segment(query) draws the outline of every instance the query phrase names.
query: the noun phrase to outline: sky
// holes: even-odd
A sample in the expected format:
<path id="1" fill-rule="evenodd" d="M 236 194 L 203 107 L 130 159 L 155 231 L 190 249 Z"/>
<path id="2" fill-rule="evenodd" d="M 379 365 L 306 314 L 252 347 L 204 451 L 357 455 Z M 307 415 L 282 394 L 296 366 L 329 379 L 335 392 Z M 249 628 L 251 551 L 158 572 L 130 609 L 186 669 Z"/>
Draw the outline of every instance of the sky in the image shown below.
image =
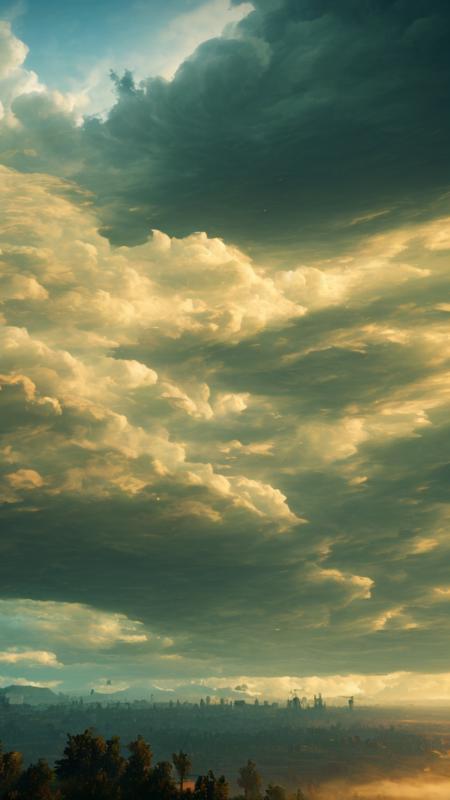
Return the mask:
<path id="1" fill-rule="evenodd" d="M 352 693 L 368 702 L 450 700 L 449 358 L 450 8 L 445 0 L 258 0 L 251 4 L 214 0 L 60 2 L 0 2 L 0 684 L 30 683 L 68 691 L 202 684 L 211 688 L 244 685 L 260 696 L 285 697 L 295 688 L 336 698 Z"/>

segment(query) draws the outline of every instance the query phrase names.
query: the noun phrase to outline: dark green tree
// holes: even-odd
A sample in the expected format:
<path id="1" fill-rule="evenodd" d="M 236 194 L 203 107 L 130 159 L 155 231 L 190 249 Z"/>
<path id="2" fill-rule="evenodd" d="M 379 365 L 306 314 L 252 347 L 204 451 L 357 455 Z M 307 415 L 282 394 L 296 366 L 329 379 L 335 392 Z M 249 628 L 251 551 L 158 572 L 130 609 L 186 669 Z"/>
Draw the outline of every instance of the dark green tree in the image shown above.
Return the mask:
<path id="1" fill-rule="evenodd" d="M 269 784 L 266 789 L 264 797 L 264 800 L 287 800 L 287 796 L 286 791 L 282 786 L 277 785 Z"/>
<path id="2" fill-rule="evenodd" d="M 147 796 L 153 800 L 171 800 L 175 797 L 176 791 L 172 773 L 172 763 L 165 761 L 161 761 L 156 764 L 149 774 L 147 784 Z"/>
<path id="3" fill-rule="evenodd" d="M 40 759 L 36 764 L 31 764 L 22 774 L 18 782 L 18 797 L 22 800 L 52 800 L 57 796 L 53 788 L 54 773 L 45 759 Z"/>
<path id="4" fill-rule="evenodd" d="M 195 800 L 227 800 L 229 793 L 229 787 L 227 781 L 223 775 L 218 778 L 217 779 L 211 770 L 205 775 L 197 777 L 194 793 Z"/>
<path id="5" fill-rule="evenodd" d="M 184 780 L 189 773 L 192 767 L 192 763 L 188 755 L 181 750 L 177 753 L 173 753 L 172 760 L 179 779 L 179 783 L 180 793 L 184 792 L 183 791 Z"/>
<path id="6" fill-rule="evenodd" d="M 125 758 L 121 755 L 121 746 L 120 739 L 117 735 L 106 741 L 106 750 L 103 757 L 103 768 L 110 784 L 114 785 L 118 785 L 125 771 L 127 763 Z"/>
<path id="7" fill-rule="evenodd" d="M 3 753 L 0 748 L 0 797 L 7 797 L 8 796 L 13 797 L 12 792 L 15 791 L 16 787 L 22 772 L 23 764 L 22 754 L 18 752 L 14 751 Z"/>
<path id="8" fill-rule="evenodd" d="M 245 765 L 239 769 L 239 775 L 237 781 L 238 785 L 243 789 L 245 800 L 261 800 L 261 788 L 262 782 L 261 777 L 257 771 L 254 761 L 248 760 L 246 765 Z"/>
<path id="9" fill-rule="evenodd" d="M 123 776 L 122 781 L 123 796 L 132 800 L 140 800 L 148 795 L 148 782 L 151 770 L 151 765 L 153 754 L 149 745 L 140 734 L 135 741 L 129 742 L 128 749 L 130 753 Z"/>
<path id="10" fill-rule="evenodd" d="M 63 758 L 56 762 L 56 773 L 61 785 L 65 800 L 108 800 L 108 783 L 104 765 L 104 761 L 107 750 L 107 745 L 103 737 L 95 734 L 92 729 L 86 729 L 83 734 L 69 735 L 65 749 Z"/>

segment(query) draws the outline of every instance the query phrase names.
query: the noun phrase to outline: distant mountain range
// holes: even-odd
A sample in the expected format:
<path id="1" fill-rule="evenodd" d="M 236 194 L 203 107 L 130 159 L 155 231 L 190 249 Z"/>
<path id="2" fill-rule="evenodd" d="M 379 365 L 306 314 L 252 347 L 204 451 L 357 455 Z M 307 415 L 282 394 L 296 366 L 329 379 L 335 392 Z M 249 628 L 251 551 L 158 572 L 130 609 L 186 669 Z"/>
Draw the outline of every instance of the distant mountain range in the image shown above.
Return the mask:
<path id="1" fill-rule="evenodd" d="M 58 694 L 47 688 L 37 687 L 29 685 L 11 685 L 0 689 L 0 703 L 3 698 L 11 704 L 50 705 L 52 705 L 67 701 L 67 697 L 63 695 Z"/>
<path id="2" fill-rule="evenodd" d="M 208 696 L 215 699 L 231 700 L 248 698 L 250 700 L 254 699 L 249 694 L 244 687 L 236 688 L 229 687 L 217 689 L 213 687 L 200 684 L 186 684 L 180 686 L 173 690 L 165 689 L 156 685 L 149 687 L 135 687 L 115 692 L 95 692 L 93 696 L 98 700 L 102 698 L 109 699 L 114 702 L 121 701 L 132 702 L 136 700 L 145 700 L 153 702 L 185 701 L 198 702 L 202 699 L 206 699 Z"/>
<path id="3" fill-rule="evenodd" d="M 208 697 L 227 700 L 247 699 L 251 702 L 253 698 L 247 693 L 245 686 L 234 689 L 230 687 L 217 689 L 199 684 L 185 684 L 174 690 L 168 690 L 158 686 L 144 687 L 135 687 L 124 690 L 114 691 L 113 686 L 107 691 L 94 691 L 83 693 L 57 693 L 48 688 L 37 687 L 30 685 L 11 685 L 0 689 L 0 703 L 3 698 L 11 704 L 52 705 L 72 702 L 76 699 L 82 698 L 84 703 L 97 702 L 107 703 L 144 701 L 153 702 L 187 701 L 197 702 Z"/>

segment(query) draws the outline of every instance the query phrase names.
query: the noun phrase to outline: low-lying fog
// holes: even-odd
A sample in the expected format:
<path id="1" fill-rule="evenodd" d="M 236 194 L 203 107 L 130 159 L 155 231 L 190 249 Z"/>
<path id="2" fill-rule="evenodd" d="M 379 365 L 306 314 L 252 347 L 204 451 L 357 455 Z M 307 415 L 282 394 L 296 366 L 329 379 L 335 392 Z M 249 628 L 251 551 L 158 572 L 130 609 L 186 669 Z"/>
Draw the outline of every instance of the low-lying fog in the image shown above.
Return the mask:
<path id="1" fill-rule="evenodd" d="M 312 794 L 311 800 L 450 800 L 450 778 L 441 778 L 422 775 L 397 779 L 387 779 L 351 786 L 347 784 L 339 783 L 328 784 Z"/>

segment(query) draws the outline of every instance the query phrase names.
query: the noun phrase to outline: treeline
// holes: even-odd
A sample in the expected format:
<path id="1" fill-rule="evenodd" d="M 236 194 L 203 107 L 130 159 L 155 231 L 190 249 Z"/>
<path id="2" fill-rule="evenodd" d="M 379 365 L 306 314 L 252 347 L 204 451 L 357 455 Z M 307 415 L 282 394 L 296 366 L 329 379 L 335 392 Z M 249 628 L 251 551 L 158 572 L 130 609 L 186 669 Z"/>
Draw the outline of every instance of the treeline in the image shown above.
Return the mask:
<path id="1" fill-rule="evenodd" d="M 153 765 L 153 755 L 149 745 L 141 735 L 127 745 L 128 757 L 123 756 L 120 738 L 116 736 L 107 740 L 89 728 L 83 733 L 68 736 L 63 756 L 52 769 L 44 758 L 24 768 L 21 753 L 13 751 L 4 753 L 0 744 L 0 800 L 230 800 L 229 784 L 223 775 L 216 777 L 212 770 L 186 785 L 192 766 L 189 756 L 182 751 L 173 754 L 172 761 L 159 761 Z M 282 786 L 269 784 L 263 793 L 261 777 L 254 763 L 250 760 L 238 770 L 237 784 L 243 792 L 232 800 L 290 800 Z M 300 788 L 292 800 L 307 800 Z"/>

